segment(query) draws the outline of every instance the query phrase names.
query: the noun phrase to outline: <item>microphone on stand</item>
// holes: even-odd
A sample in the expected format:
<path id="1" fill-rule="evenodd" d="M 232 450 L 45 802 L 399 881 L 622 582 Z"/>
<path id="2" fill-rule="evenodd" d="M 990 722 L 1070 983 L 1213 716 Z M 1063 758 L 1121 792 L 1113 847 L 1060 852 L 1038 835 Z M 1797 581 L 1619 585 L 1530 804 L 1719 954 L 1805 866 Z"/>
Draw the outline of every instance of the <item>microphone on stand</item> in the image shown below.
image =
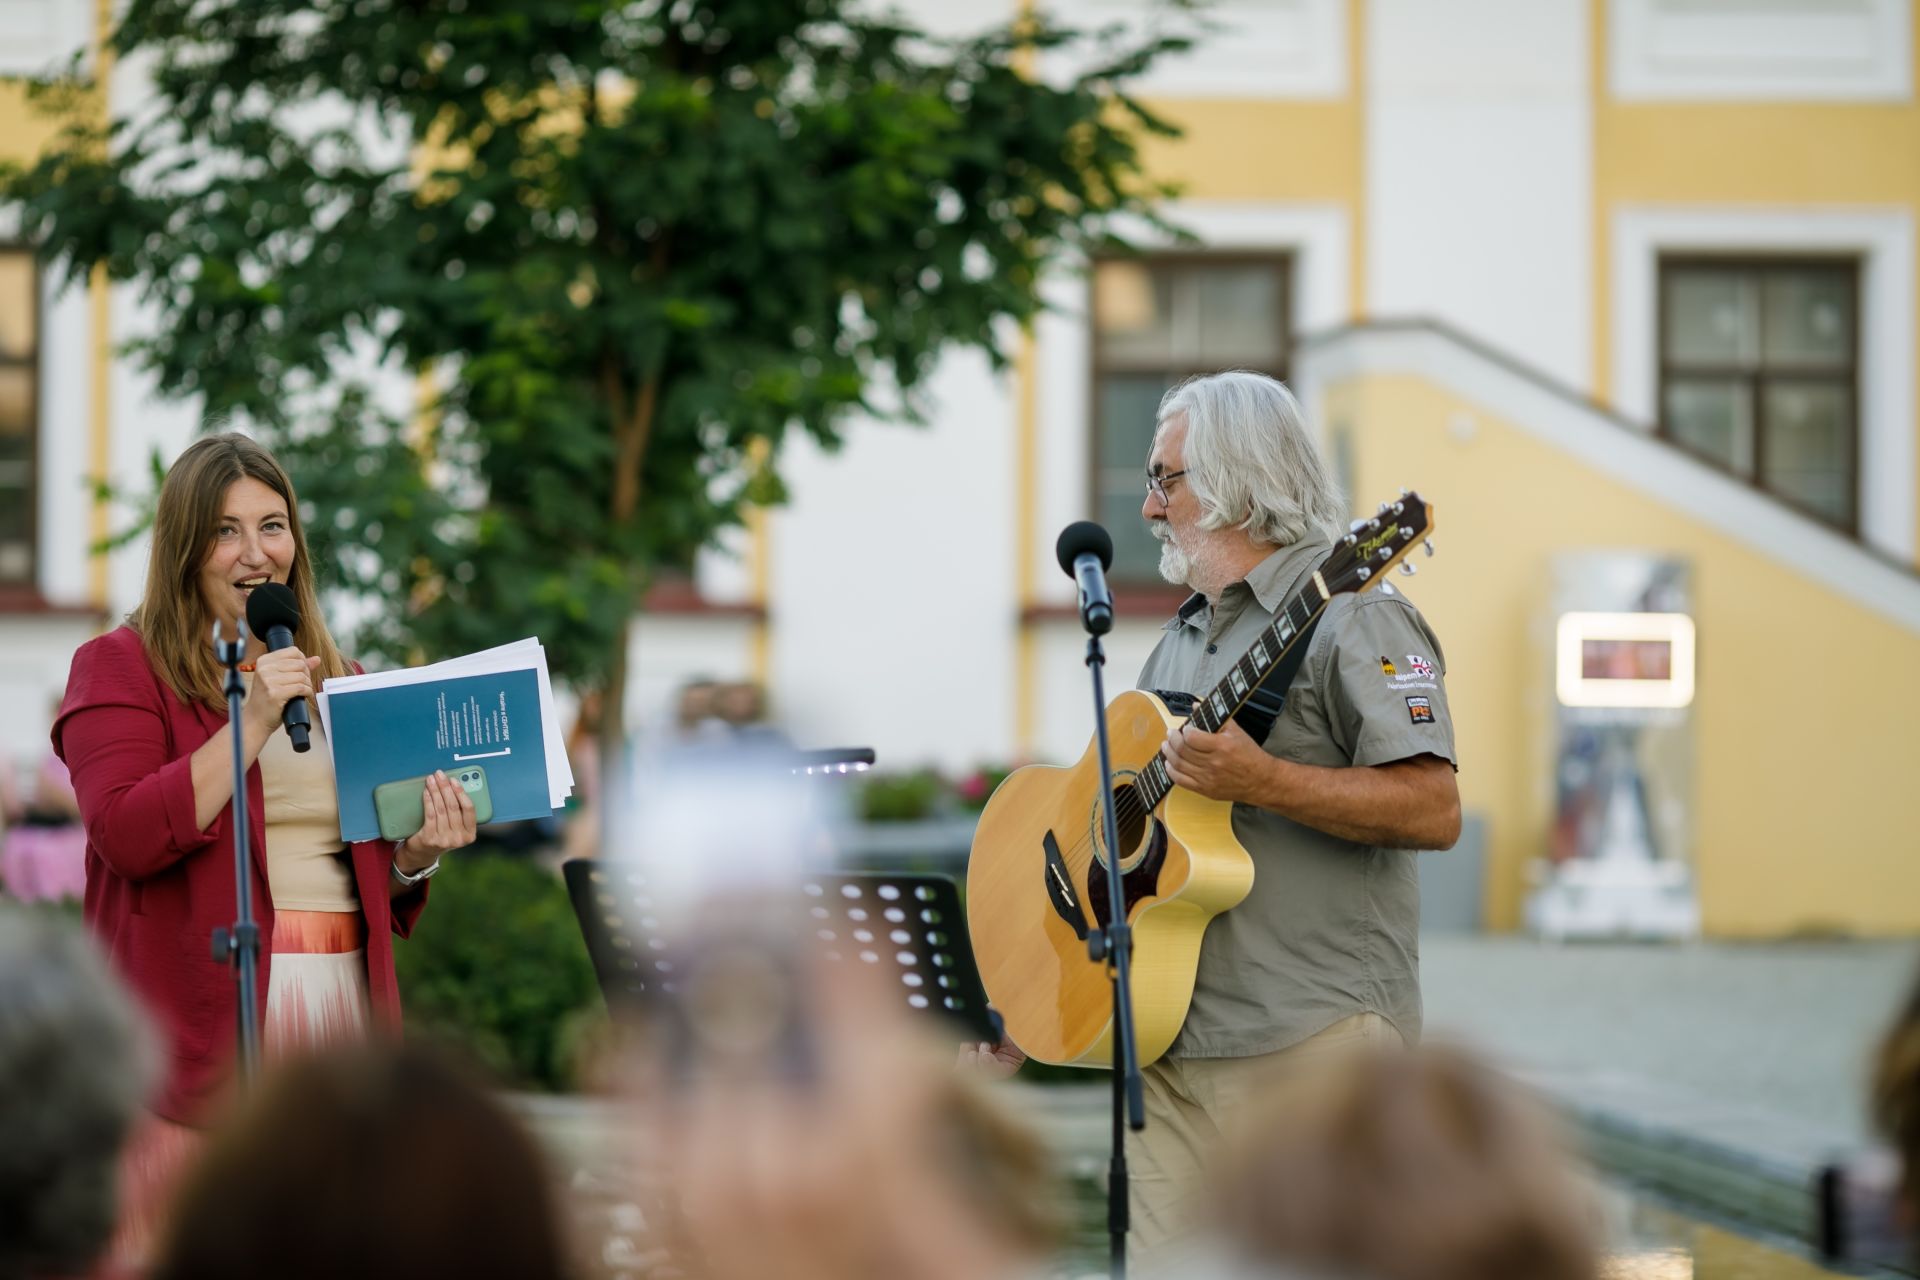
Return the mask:
<path id="1" fill-rule="evenodd" d="M 1079 606 L 1083 627 L 1090 635 L 1101 635 L 1110 631 L 1113 623 L 1112 599 L 1105 577 L 1105 571 L 1112 564 L 1113 546 L 1111 536 L 1101 525 L 1090 521 L 1081 521 L 1070 525 L 1062 532 L 1056 544 L 1056 555 L 1063 572 L 1077 580 L 1080 594 Z"/>
<path id="2" fill-rule="evenodd" d="M 248 627 L 257 635 L 263 637 L 270 652 L 294 647 L 294 634 L 300 623 L 298 603 L 290 588 L 280 583 L 268 582 L 250 591 L 246 610 Z M 283 707 L 283 722 L 294 750 L 301 753 L 310 750 L 310 718 L 305 698 L 294 698 Z"/>

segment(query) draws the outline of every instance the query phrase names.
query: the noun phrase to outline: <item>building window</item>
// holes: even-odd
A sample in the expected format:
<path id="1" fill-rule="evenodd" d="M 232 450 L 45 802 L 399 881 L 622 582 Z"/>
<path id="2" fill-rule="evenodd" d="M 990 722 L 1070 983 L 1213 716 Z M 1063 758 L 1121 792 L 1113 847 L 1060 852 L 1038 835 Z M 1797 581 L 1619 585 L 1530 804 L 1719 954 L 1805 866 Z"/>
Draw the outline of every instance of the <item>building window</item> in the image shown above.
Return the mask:
<path id="1" fill-rule="evenodd" d="M 37 509 L 35 477 L 38 422 L 39 287 L 37 264 L 30 249 L 0 245 L 0 590 L 34 585 Z"/>
<path id="2" fill-rule="evenodd" d="M 1738 260 L 1707 258 L 1662 258 L 1660 265 L 1660 430 L 1671 441 L 1851 534 L 1858 530 L 1859 370 L 1859 264 L 1851 259 Z"/>
<path id="3" fill-rule="evenodd" d="M 1122 583 L 1158 583 L 1159 547 L 1138 515 L 1144 496 L 1144 470 L 1159 402 L 1166 391 L 1189 376 L 1240 367 L 1285 378 L 1290 340 L 1290 263 L 1284 255 L 1230 256 L 1193 254 L 1103 259 L 1095 264 L 1092 295 L 1093 359 L 1091 489 L 1094 517 L 1111 532 L 1116 546 L 1111 578 Z"/>

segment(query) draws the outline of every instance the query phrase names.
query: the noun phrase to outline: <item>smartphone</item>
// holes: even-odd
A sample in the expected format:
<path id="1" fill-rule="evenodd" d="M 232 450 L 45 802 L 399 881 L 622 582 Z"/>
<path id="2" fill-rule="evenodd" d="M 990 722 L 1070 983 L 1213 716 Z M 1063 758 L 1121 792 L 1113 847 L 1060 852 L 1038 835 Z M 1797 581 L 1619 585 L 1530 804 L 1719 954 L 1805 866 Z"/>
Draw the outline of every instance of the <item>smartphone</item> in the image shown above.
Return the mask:
<path id="1" fill-rule="evenodd" d="M 1825 1263 L 1851 1268 L 1872 1267 L 1913 1274 L 1919 1258 L 1909 1216 L 1904 1210 L 1899 1195 L 1900 1161 L 1890 1152 L 1873 1150 L 1843 1163 L 1826 1164 L 1818 1172 L 1816 1184 L 1819 1253 Z"/>
<path id="2" fill-rule="evenodd" d="M 424 790 L 427 777 L 423 776 L 380 784 L 374 788 L 373 795 L 380 834 L 383 839 L 398 841 L 417 833 L 424 824 Z M 493 807 L 484 769 L 475 765 L 465 765 L 449 771 L 448 776 L 467 793 L 474 806 L 476 825 L 492 821 Z"/>

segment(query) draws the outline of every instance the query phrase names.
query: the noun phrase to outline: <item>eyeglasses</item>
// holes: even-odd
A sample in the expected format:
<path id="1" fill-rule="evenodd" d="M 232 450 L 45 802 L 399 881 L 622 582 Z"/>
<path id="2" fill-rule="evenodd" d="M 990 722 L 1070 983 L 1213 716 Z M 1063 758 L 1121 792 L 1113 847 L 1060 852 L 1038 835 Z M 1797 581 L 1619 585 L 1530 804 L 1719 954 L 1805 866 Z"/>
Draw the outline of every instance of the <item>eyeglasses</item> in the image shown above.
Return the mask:
<path id="1" fill-rule="evenodd" d="M 1149 472 L 1146 476 L 1148 491 L 1164 505 L 1170 503 L 1166 488 L 1167 483 L 1185 476 L 1188 472 L 1184 470 L 1172 473 L 1157 473 Z"/>

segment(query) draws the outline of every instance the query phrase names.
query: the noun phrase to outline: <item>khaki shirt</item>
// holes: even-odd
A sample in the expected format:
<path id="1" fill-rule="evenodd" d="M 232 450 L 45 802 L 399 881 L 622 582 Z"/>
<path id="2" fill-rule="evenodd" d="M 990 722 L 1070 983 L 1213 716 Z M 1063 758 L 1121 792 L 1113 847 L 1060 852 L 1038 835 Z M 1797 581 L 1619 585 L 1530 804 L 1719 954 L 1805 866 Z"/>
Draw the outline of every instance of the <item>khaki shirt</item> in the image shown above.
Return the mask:
<path id="1" fill-rule="evenodd" d="M 1243 1057 L 1281 1050 L 1352 1014 L 1371 1011 L 1386 1017 L 1409 1042 L 1418 1039 L 1421 1019 L 1417 940 L 1419 903 L 1415 853 L 1352 843 L 1256 807 L 1234 804 L 1232 829 L 1256 865 L 1252 891 L 1242 903 L 1212 921 L 1204 937 L 1191 1009 L 1170 1054 L 1176 1057 Z M 1429 753 L 1457 764 L 1438 641 L 1409 600 L 1377 589 L 1332 598 L 1264 748 L 1280 758 L 1317 766 L 1373 766 Z M 1216 608 L 1197 594 L 1182 606 L 1140 673 L 1138 688 L 1198 694 L 1211 690 L 1327 555 L 1330 544 L 1314 541 L 1281 548 L 1224 591 Z"/>

